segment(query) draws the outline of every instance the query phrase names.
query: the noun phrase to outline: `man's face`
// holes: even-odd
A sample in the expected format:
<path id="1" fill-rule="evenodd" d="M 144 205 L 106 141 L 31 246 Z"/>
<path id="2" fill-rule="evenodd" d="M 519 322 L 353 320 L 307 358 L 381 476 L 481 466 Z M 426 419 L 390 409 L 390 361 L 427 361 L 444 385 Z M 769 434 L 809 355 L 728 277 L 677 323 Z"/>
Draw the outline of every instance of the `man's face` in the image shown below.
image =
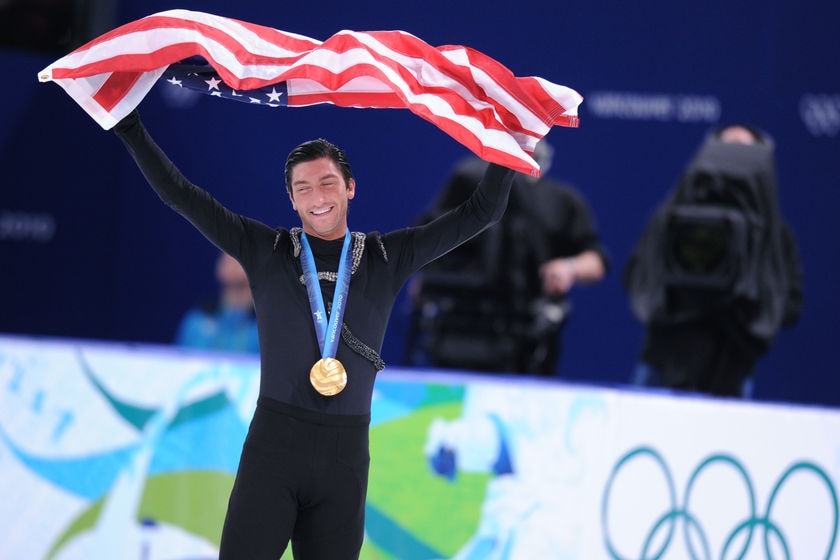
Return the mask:
<path id="1" fill-rule="evenodd" d="M 293 207 L 301 218 L 303 230 L 306 234 L 329 240 L 339 239 L 344 236 L 347 226 L 348 201 L 355 195 L 355 183 L 353 179 L 346 183 L 340 169 L 332 159 L 324 157 L 315 160 L 298 163 L 292 168 L 290 197 Z"/>

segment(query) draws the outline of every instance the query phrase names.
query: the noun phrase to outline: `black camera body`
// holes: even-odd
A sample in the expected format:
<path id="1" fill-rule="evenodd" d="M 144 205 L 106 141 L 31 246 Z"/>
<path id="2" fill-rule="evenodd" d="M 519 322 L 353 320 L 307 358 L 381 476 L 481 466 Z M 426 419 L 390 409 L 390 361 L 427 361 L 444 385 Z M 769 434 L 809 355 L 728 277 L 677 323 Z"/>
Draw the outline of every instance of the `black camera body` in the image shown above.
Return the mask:
<path id="1" fill-rule="evenodd" d="M 778 252 L 773 232 L 778 230 L 779 216 L 776 198 L 773 147 L 769 140 L 751 145 L 726 143 L 711 135 L 700 149 L 664 203 L 657 209 L 636 249 L 626 272 L 625 281 L 635 314 L 644 324 L 671 325 L 689 321 L 737 316 L 742 322 L 755 315 L 767 294 L 767 275 L 762 272 Z"/>
<path id="2" fill-rule="evenodd" d="M 763 222 L 758 215 L 754 202 L 757 186 L 753 177 L 733 175 L 731 168 L 727 173 L 700 169 L 686 174 L 673 204 L 666 208 L 663 237 L 664 283 L 671 290 L 683 288 L 697 292 L 726 295 L 736 291 L 744 274 L 749 273 L 752 251 L 761 237 Z"/>

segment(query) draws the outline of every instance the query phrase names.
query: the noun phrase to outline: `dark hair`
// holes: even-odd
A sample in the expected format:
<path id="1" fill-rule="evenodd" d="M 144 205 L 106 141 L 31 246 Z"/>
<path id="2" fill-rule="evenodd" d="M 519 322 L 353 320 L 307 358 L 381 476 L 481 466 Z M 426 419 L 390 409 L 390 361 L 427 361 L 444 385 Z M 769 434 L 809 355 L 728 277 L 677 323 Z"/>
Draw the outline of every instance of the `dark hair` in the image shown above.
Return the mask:
<path id="1" fill-rule="evenodd" d="M 328 157 L 338 165 L 347 184 L 353 178 L 353 174 L 345 153 L 342 149 L 326 140 L 318 139 L 309 141 L 299 145 L 288 155 L 285 165 L 285 177 L 286 189 L 290 194 L 292 191 L 292 173 L 294 166 L 300 163 L 315 160 L 324 157 Z"/>

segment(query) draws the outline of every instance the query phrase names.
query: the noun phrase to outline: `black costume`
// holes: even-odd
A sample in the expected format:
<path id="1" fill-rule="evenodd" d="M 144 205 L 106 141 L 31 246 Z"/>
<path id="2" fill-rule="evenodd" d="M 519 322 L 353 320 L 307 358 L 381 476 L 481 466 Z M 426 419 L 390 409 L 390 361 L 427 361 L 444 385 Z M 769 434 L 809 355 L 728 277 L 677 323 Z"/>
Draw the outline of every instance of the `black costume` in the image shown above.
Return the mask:
<path id="1" fill-rule="evenodd" d="M 543 281 L 539 273 L 540 266 L 550 260 L 575 256 L 590 250 L 600 254 L 605 270 L 608 266 L 607 250 L 602 245 L 591 213 L 583 197 L 572 188 L 547 178 L 531 181 L 522 174 L 514 179 L 507 210 L 500 222 L 423 269 L 418 276 L 418 289 L 413 301 L 412 326 L 407 339 L 406 364 L 421 364 L 427 359 L 432 366 L 480 371 L 555 375 L 561 347 L 560 331 L 569 317 L 570 305 L 565 296 L 547 297 L 543 291 Z M 487 168 L 486 162 L 473 158 L 459 165 L 430 209 L 418 220 L 426 224 L 466 200 Z"/>
<path id="2" fill-rule="evenodd" d="M 135 111 L 114 128 L 161 199 L 186 218 L 215 245 L 241 262 L 249 278 L 259 325 L 261 363 L 260 396 L 244 447 L 222 537 L 221 558 L 279 558 L 291 537 L 295 558 L 325 560 L 355 558 L 362 544 L 369 457 L 367 444 L 373 386 L 377 371 L 384 367 L 379 355 L 392 306 L 403 284 L 416 270 L 498 220 L 504 212 L 513 172 L 492 164 L 475 194 L 456 210 L 425 226 L 401 229 L 384 235 L 353 233 L 352 272 L 340 344 L 336 355 L 348 372 L 347 388 L 335 396 L 323 397 L 310 386 L 309 369 L 322 357 L 312 320 L 300 262 L 300 229 L 275 229 L 226 209 L 206 191 L 191 184 L 148 136 Z M 329 241 L 307 236 L 315 258 L 324 301 L 331 302 L 343 240 Z"/>
<path id="3" fill-rule="evenodd" d="M 718 130 L 711 132 L 671 194 L 650 219 L 625 268 L 624 283 L 635 315 L 648 328 L 640 360 L 654 369 L 654 377 L 649 384 L 721 395 L 741 396 L 744 381 L 751 376 L 758 358 L 767 352 L 780 329 L 797 321 L 801 306 L 801 272 L 797 245 L 778 208 L 773 143 L 766 134 L 753 130 L 758 140 L 754 145 L 720 141 Z"/>

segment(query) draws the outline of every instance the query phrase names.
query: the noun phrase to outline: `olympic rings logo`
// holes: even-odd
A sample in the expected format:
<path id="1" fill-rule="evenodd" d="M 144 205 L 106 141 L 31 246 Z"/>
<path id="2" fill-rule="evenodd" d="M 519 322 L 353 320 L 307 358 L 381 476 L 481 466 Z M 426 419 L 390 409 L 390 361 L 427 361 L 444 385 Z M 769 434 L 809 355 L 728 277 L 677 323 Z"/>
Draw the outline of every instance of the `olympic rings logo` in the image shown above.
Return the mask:
<path id="1" fill-rule="evenodd" d="M 790 466 L 775 483 L 763 514 L 757 512 L 755 493 L 752 482 L 746 470 L 734 457 L 723 454 L 715 454 L 707 457 L 695 468 L 687 483 L 681 505 L 677 501 L 677 493 L 673 477 L 663 457 L 655 450 L 649 447 L 638 447 L 625 454 L 613 468 L 605 488 L 602 502 L 601 519 L 605 545 L 612 560 L 628 560 L 619 553 L 609 534 L 608 519 L 611 492 L 617 475 L 629 462 L 644 457 L 651 457 L 661 471 L 666 483 L 670 506 L 655 522 L 646 535 L 639 560 L 654 560 L 662 558 L 673 542 L 677 523 L 683 520 L 683 540 L 692 560 L 712 558 L 707 532 L 690 509 L 690 500 L 699 476 L 713 465 L 731 467 L 743 482 L 749 499 L 748 515 L 737 523 L 726 536 L 720 558 L 745 558 L 757 528 L 763 531 L 763 544 L 766 558 L 772 559 L 771 546 L 771 536 L 781 548 L 785 559 L 790 560 L 791 554 L 787 537 L 772 517 L 774 504 L 782 488 L 795 474 L 808 473 L 815 474 L 827 489 L 833 511 L 830 539 L 823 558 L 830 558 L 835 546 L 840 515 L 837 493 L 828 475 L 817 465 L 803 460 Z M 742 547 L 738 552 L 734 552 L 737 542 L 742 542 Z M 702 555 L 695 549 L 698 542 L 702 549 Z M 667 531 L 663 538 L 661 531 Z"/>

